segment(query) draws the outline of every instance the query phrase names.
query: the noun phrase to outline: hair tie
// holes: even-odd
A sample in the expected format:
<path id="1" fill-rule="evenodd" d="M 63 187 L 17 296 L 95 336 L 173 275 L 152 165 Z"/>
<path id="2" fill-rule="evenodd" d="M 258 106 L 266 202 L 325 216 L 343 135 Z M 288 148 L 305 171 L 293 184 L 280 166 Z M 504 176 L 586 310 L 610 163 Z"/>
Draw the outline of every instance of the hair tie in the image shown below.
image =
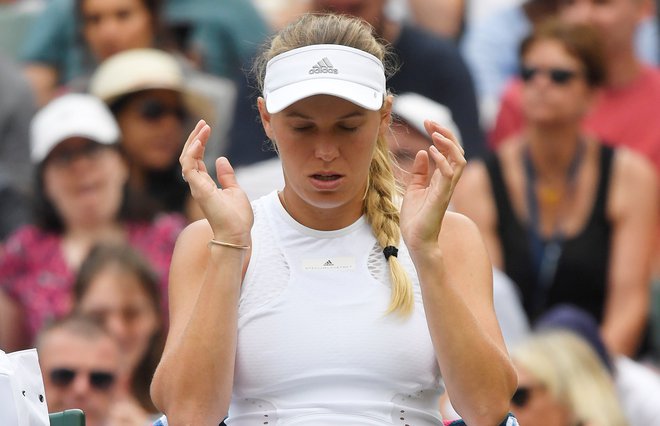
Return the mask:
<path id="1" fill-rule="evenodd" d="M 391 256 L 397 257 L 398 253 L 398 251 L 397 247 L 393 246 L 388 246 L 383 249 L 383 253 L 386 259 L 386 261 L 390 259 L 388 258 Z"/>

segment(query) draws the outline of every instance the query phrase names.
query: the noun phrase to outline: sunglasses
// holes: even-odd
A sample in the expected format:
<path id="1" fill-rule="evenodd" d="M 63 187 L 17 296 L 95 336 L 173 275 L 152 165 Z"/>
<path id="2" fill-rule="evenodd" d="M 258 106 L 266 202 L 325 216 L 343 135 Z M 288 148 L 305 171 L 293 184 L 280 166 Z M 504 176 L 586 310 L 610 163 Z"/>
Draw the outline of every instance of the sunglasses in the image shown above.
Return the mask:
<path id="1" fill-rule="evenodd" d="M 105 391 L 109 390 L 115 382 L 115 374 L 110 372 L 100 371 L 91 371 L 88 376 L 90 386 L 98 390 Z M 58 368 L 50 371 L 50 378 L 52 383 L 57 386 L 63 388 L 69 386 L 73 381 L 78 373 L 78 371 L 76 370 L 65 368 Z"/>
<path id="2" fill-rule="evenodd" d="M 140 103 L 138 111 L 140 115 L 144 120 L 152 122 L 158 121 L 167 115 L 172 115 L 182 122 L 186 117 L 186 111 L 181 105 L 171 106 L 167 105 L 159 100 L 155 99 L 146 99 Z"/>
<path id="3" fill-rule="evenodd" d="M 545 69 L 537 67 L 532 67 L 522 66 L 520 70 L 520 77 L 525 82 L 531 82 L 538 74 L 543 74 L 549 77 L 552 82 L 558 85 L 564 85 L 574 78 L 578 75 L 578 71 L 560 68 L 549 68 Z"/>
<path id="4" fill-rule="evenodd" d="M 519 408 L 522 408 L 526 406 L 530 400 L 535 389 L 544 388 L 544 384 L 534 384 L 536 385 L 519 386 L 514 393 L 511 399 L 511 404 Z"/>

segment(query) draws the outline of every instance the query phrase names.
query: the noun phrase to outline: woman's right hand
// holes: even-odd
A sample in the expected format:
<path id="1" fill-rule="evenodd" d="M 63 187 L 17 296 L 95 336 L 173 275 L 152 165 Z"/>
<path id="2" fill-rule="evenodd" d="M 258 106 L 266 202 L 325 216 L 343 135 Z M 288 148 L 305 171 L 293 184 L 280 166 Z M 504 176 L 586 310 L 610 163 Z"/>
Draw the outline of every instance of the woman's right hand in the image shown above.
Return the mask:
<path id="1" fill-rule="evenodd" d="M 213 231 L 215 239 L 230 243 L 242 245 L 250 245 L 250 233 L 253 223 L 253 212 L 248 198 L 237 182 L 234 171 L 227 158 L 221 157 L 216 160 L 216 171 L 220 189 L 216 184 L 207 171 L 203 158 L 206 145 L 212 128 L 201 119 L 189 136 L 184 146 L 179 160 L 182 167 L 183 178 L 187 181 L 191 189 L 192 196 L 201 208 Z"/>

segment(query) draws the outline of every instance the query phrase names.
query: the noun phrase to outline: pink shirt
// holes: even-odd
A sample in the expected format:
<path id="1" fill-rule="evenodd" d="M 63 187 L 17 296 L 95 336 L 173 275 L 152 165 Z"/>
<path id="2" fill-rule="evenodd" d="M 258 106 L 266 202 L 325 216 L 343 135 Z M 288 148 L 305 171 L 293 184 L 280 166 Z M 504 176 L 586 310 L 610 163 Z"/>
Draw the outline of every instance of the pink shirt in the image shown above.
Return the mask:
<path id="1" fill-rule="evenodd" d="M 585 129 L 606 143 L 615 146 L 626 146 L 641 153 L 651 160 L 660 172 L 660 70 L 645 65 L 640 74 L 634 81 L 624 88 L 607 88 L 603 90 L 592 110 L 583 121 Z M 522 82 L 518 78 L 510 83 L 503 95 L 496 123 L 490 137 L 490 145 L 494 149 L 505 139 L 520 131 L 524 125 L 524 119 L 521 108 Z"/>
<path id="2" fill-rule="evenodd" d="M 60 234 L 45 232 L 33 225 L 26 225 L 10 236 L 0 253 L 0 289 L 21 305 L 24 311 L 29 335 L 31 342 L 42 326 L 49 321 L 63 316 L 69 313 L 72 307 L 73 297 L 72 291 L 75 274 L 66 263 L 61 246 L 62 239 Z M 167 300 L 167 292 L 169 267 L 176 238 L 186 224 L 182 216 L 172 214 L 159 216 L 153 223 L 131 223 L 126 225 L 128 244 L 143 254 L 160 277 L 163 301 Z"/>

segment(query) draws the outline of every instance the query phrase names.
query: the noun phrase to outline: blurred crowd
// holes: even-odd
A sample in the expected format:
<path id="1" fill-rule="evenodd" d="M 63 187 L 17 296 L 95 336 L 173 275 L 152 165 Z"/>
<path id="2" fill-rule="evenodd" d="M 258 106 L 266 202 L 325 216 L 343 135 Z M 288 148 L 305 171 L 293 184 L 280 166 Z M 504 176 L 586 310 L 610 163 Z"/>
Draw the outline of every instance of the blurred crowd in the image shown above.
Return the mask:
<path id="1" fill-rule="evenodd" d="M 201 118 L 214 127 L 204 160 L 211 171 L 218 156 L 227 156 L 251 200 L 279 188 L 284 183 L 279 161 L 262 129 L 255 105 L 259 95 L 251 61 L 269 36 L 305 12 L 327 12 L 354 15 L 366 20 L 391 50 L 393 117 L 389 141 L 397 179 L 405 186 L 416 152 L 429 147 L 423 120 L 430 117 L 459 136 L 469 162 L 455 193 L 452 208 L 473 220 L 480 229 L 493 264 L 494 305 L 520 381 L 510 407 L 522 425 L 660 425 L 660 248 L 659 244 L 660 172 L 660 4 L 651 0 L 0 0 L 0 349 L 9 352 L 30 347 L 38 348 L 50 412 L 82 407 L 89 425 L 148 425 L 161 415 L 149 397 L 149 384 L 161 354 L 168 323 L 168 270 L 177 235 L 186 225 L 202 217 L 182 176 L 178 159 L 187 134 Z M 444 417 L 454 418 L 450 397 L 440 401 Z"/>

